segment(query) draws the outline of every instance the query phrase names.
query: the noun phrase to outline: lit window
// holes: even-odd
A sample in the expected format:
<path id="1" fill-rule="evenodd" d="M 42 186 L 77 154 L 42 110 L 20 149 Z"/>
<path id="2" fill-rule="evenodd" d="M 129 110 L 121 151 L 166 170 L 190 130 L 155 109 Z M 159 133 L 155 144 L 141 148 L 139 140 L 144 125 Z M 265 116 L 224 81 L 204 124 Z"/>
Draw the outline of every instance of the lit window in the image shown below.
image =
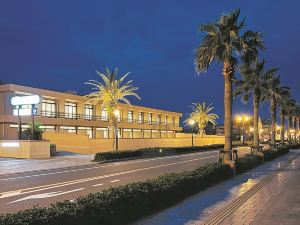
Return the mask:
<path id="1" fill-rule="evenodd" d="M 132 123 L 133 121 L 133 111 L 129 110 L 131 111 L 128 111 L 128 123 Z"/>
<path id="2" fill-rule="evenodd" d="M 89 105 L 85 105 L 85 119 L 88 120 L 92 120 L 93 116 L 93 106 Z"/>
<path id="3" fill-rule="evenodd" d="M 54 100 L 43 99 L 42 104 L 42 113 L 41 111 L 42 116 L 51 117 L 56 117 L 56 101 Z"/>
<path id="4" fill-rule="evenodd" d="M 101 112 L 101 120 L 103 121 L 107 121 L 108 119 L 107 109 L 105 108 L 103 108 Z"/>
<path id="5" fill-rule="evenodd" d="M 66 102 L 65 105 L 65 118 L 76 119 L 77 117 L 77 105 L 76 103 Z"/>

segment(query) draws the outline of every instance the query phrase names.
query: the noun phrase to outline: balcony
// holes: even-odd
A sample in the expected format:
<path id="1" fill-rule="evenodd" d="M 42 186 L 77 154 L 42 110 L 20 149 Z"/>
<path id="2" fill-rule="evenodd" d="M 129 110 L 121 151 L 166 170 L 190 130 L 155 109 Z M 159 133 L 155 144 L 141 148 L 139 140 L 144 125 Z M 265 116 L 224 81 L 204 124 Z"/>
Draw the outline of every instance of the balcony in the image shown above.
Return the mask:
<path id="1" fill-rule="evenodd" d="M 77 120 L 96 121 L 100 121 L 107 122 L 108 118 L 106 117 L 90 115 L 80 114 L 74 114 L 59 112 L 53 112 L 41 111 L 36 115 L 34 116 L 39 117 L 49 118 L 68 119 Z M 117 119 L 118 123 L 130 124 L 145 125 L 157 126 L 168 127 L 179 127 L 179 123 L 170 123 L 154 121 L 141 120 L 137 120 L 125 118 L 119 118 Z"/>

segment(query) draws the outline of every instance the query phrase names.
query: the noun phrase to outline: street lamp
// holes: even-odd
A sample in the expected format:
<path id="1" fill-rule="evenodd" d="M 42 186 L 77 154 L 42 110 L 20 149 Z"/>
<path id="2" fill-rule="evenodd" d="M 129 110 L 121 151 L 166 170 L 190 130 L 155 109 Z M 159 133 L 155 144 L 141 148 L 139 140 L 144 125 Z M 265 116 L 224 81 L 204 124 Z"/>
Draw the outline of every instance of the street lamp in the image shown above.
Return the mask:
<path id="1" fill-rule="evenodd" d="M 118 123 L 117 119 L 118 120 L 120 115 L 120 111 L 118 110 L 114 110 L 114 113 L 113 111 L 115 118 L 115 123 L 114 121 L 115 125 L 114 123 L 115 127 L 115 131 L 116 133 L 115 132 L 116 144 L 116 151 L 118 151 L 118 132 L 117 121 Z"/>
<path id="2" fill-rule="evenodd" d="M 195 121 L 191 119 L 192 120 L 189 120 L 188 124 L 189 122 L 189 124 L 192 128 L 192 148 L 194 145 L 194 129 Z"/>
<path id="3" fill-rule="evenodd" d="M 246 123 L 249 119 L 249 117 L 245 115 L 241 116 L 237 116 L 237 120 L 240 124 L 241 121 L 243 130 L 242 138 L 243 146 L 245 143 L 245 121 Z"/>

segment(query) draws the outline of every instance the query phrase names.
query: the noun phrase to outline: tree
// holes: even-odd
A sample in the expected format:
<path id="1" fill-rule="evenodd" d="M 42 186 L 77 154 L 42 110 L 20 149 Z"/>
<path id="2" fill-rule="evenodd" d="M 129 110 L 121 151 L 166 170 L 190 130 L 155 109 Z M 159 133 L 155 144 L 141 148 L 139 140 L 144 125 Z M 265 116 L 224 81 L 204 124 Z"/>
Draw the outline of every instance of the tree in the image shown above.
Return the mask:
<path id="1" fill-rule="evenodd" d="M 287 113 L 287 103 L 290 101 L 291 97 L 290 90 L 286 91 L 282 89 L 281 90 L 280 96 L 281 95 L 279 102 L 280 110 L 280 139 L 281 143 L 284 143 L 285 125 L 285 120 Z"/>
<path id="2" fill-rule="evenodd" d="M 43 130 L 41 128 L 42 124 L 38 122 L 35 122 L 34 125 L 33 130 L 32 128 L 33 124 L 31 123 L 28 124 L 29 128 L 25 129 L 27 130 L 22 131 L 22 135 L 24 139 L 28 140 L 32 139 L 30 140 L 41 140 L 42 138 Z M 32 129 L 33 131 L 33 137 L 32 134 Z"/>
<path id="3" fill-rule="evenodd" d="M 1 85 L 5 84 L 1 79 L 0 81 L 0 85 Z"/>
<path id="4" fill-rule="evenodd" d="M 286 110 L 288 121 L 288 140 L 291 141 L 292 141 L 292 136 L 291 136 L 294 125 L 293 127 L 293 118 L 295 115 L 296 105 L 296 101 L 292 98 L 291 98 L 289 99 L 288 100 L 286 104 Z"/>
<path id="5" fill-rule="evenodd" d="M 285 86 L 281 86 L 281 85 L 280 77 L 275 75 L 274 73 L 270 73 L 266 78 L 267 84 L 267 90 L 266 94 L 267 98 L 270 103 L 271 121 L 272 121 L 271 130 L 271 143 L 274 145 L 276 142 L 276 121 L 277 115 L 276 117 L 277 108 L 278 104 L 284 96 L 288 94 L 290 90 L 290 88 Z"/>
<path id="6" fill-rule="evenodd" d="M 206 127 L 208 123 L 210 123 L 214 125 L 216 124 L 216 120 L 219 118 L 217 114 L 211 113 L 211 111 L 215 108 L 211 106 L 211 104 L 208 106 L 207 107 L 205 102 L 201 104 L 201 103 L 197 102 L 199 103 L 192 103 L 192 107 L 191 105 L 192 111 L 186 121 L 185 119 L 185 123 L 189 125 L 190 121 L 194 121 L 195 125 L 198 127 L 199 133 L 200 134 L 201 133 L 203 138 L 203 136 L 205 127 Z"/>
<path id="7" fill-rule="evenodd" d="M 247 103 L 252 97 L 253 102 L 254 120 L 254 138 L 255 154 L 259 149 L 259 132 L 258 128 L 259 116 L 259 105 L 265 100 L 268 87 L 266 77 L 272 76 L 278 69 L 271 69 L 267 71 L 264 70 L 265 61 L 260 62 L 257 60 L 251 62 L 245 61 L 240 68 L 240 72 L 242 76 L 242 80 L 236 81 L 236 86 L 235 95 L 241 95 L 243 102 Z"/>
<path id="8" fill-rule="evenodd" d="M 231 155 L 230 151 L 232 151 L 232 81 L 234 77 L 234 70 L 237 63 L 237 53 L 243 55 L 245 58 L 252 57 L 258 54 L 258 50 L 264 48 L 263 45 L 261 33 L 251 31 L 247 31 L 241 35 L 241 31 L 245 24 L 245 20 L 239 21 L 240 10 L 238 9 L 228 14 L 224 15 L 223 14 L 217 22 L 207 24 L 200 26 L 200 31 L 205 32 L 206 33 L 200 45 L 196 50 L 195 61 L 195 69 L 198 74 L 207 71 L 213 61 L 216 61 L 223 64 L 224 88 L 224 106 L 225 116 L 224 120 L 225 142 L 224 149 L 227 153 L 224 158 L 225 161 L 229 160 Z"/>
<path id="9" fill-rule="evenodd" d="M 131 104 L 127 97 L 132 96 L 136 97 L 137 99 L 141 99 L 136 92 L 139 88 L 132 86 L 132 80 L 125 82 L 125 80 L 130 73 L 127 73 L 118 79 L 117 77 L 118 73 L 118 69 L 116 68 L 112 71 L 106 68 L 106 74 L 103 74 L 98 71 L 95 72 L 101 77 L 102 81 L 90 80 L 84 84 L 92 85 L 95 91 L 85 96 L 87 99 L 88 97 L 87 103 L 94 105 L 101 103 L 101 107 L 102 109 L 106 108 L 108 117 L 109 128 L 112 127 L 114 134 L 114 142 L 113 146 L 114 146 L 118 136 L 117 131 L 117 113 L 119 103 L 123 103 L 131 105 Z M 117 145 L 116 148 L 117 151 Z"/>

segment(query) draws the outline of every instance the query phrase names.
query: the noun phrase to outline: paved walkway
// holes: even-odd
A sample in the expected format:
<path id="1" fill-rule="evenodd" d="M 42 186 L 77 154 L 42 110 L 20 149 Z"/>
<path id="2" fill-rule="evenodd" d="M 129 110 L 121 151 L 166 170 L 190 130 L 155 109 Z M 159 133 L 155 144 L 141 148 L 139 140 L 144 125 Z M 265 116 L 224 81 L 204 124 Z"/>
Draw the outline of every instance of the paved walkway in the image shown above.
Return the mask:
<path id="1" fill-rule="evenodd" d="M 224 224 L 261 224 L 265 225 L 288 224 L 299 224 L 300 218 L 300 197 L 299 193 L 300 187 L 300 151 L 295 150 L 286 155 L 279 158 L 272 162 L 266 163 L 248 172 L 203 191 L 175 206 L 157 214 L 144 219 L 135 223 L 135 225 L 148 225 L 152 224 L 169 225 Z"/>
<path id="2" fill-rule="evenodd" d="M 41 170 L 45 170 L 59 168 L 85 165 L 92 164 L 91 160 L 94 158 L 94 154 L 89 155 L 85 155 L 68 152 L 58 152 L 58 155 L 49 159 L 22 159 L 4 158 L 0 158 L 0 175 L 7 174 L 32 171 Z"/>

